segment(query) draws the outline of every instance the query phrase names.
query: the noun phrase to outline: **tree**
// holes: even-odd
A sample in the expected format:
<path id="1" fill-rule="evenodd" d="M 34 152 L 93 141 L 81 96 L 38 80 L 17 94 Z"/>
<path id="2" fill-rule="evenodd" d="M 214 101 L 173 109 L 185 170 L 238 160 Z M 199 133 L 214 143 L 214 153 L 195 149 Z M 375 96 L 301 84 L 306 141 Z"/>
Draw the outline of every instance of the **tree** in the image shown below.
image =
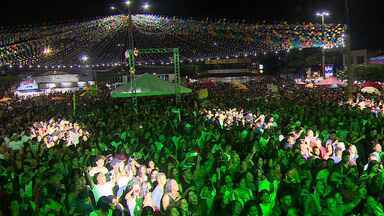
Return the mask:
<path id="1" fill-rule="evenodd" d="M 288 70 L 294 69 L 295 70 L 296 70 L 303 67 L 304 65 L 304 57 L 303 52 L 302 52 L 298 49 L 292 49 L 287 55 L 287 64 Z"/>
<path id="2" fill-rule="evenodd" d="M 384 79 L 384 66 L 382 65 L 353 65 L 351 68 L 351 74 L 354 80 L 364 80 L 379 81 L 383 81 Z"/>
<path id="3" fill-rule="evenodd" d="M 318 65 L 321 61 L 321 56 L 319 52 L 315 51 L 307 52 L 303 52 L 305 51 L 297 49 L 293 49 L 287 54 L 286 58 L 286 62 L 288 69 L 288 71 L 297 71 L 307 67 L 311 67 L 315 65 Z"/>

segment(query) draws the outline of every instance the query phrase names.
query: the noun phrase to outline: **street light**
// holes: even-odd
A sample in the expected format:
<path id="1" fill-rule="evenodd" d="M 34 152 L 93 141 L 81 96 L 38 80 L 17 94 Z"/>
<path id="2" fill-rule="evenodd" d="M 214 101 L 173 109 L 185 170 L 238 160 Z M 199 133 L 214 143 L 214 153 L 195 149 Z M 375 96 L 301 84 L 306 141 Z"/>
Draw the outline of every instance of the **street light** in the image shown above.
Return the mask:
<path id="1" fill-rule="evenodd" d="M 317 11 L 316 16 L 321 17 L 321 22 L 323 35 L 323 39 L 325 39 L 325 17 L 331 16 L 330 15 L 330 13 L 326 11 L 321 11 L 323 12 L 318 12 Z M 323 40 L 322 51 L 322 72 L 325 78 L 325 48 L 326 48 Z"/>
<path id="2" fill-rule="evenodd" d="M 135 8 L 131 7 L 136 5 L 133 4 L 135 3 L 134 0 L 124 0 L 122 4 L 116 5 L 118 6 L 114 5 L 110 6 L 110 10 L 114 11 L 118 11 L 120 13 L 126 14 L 128 18 L 128 22 L 130 27 L 128 31 L 129 31 L 129 37 L 128 35 L 129 41 L 127 41 L 128 46 L 132 51 L 134 48 L 134 42 L 132 26 L 133 26 L 132 16 L 132 12 L 135 11 Z M 148 11 L 151 7 L 151 5 L 147 2 L 146 2 L 141 6 L 141 10 L 146 11 Z M 140 8 L 136 8 L 136 10 L 140 11 Z M 125 8 L 122 7 L 125 6 Z M 149 0 L 145 0 L 147 1 Z"/>
<path id="3" fill-rule="evenodd" d="M 352 98 L 352 86 L 353 82 L 352 75 L 352 71 L 350 67 L 351 65 L 351 45 L 352 41 L 351 28 L 350 9 L 350 0 L 346 0 L 344 1 L 345 11 L 345 24 L 346 22 L 345 28 L 346 32 L 345 33 L 345 50 L 344 48 L 345 56 L 345 67 L 347 74 L 348 79 L 346 91 L 346 96 L 349 98 L 347 99 Z"/>
<path id="4" fill-rule="evenodd" d="M 145 3 L 143 6 L 144 11 L 145 10 L 148 10 L 150 7 L 149 3 Z"/>
<path id="5" fill-rule="evenodd" d="M 325 11 L 321 12 L 317 12 L 316 15 L 322 17 L 330 16 L 330 13 Z"/>
<path id="6" fill-rule="evenodd" d="M 125 0 L 124 2 L 115 7 L 113 6 L 110 8 L 114 11 L 116 10 L 122 13 L 128 17 L 128 23 L 127 21 L 128 26 L 127 31 L 128 29 L 128 35 L 126 43 L 127 48 L 133 51 L 135 49 L 134 42 L 134 38 L 133 33 L 134 25 L 132 17 L 132 13 L 136 11 L 145 11 L 149 10 L 151 6 L 148 2 L 146 2 L 139 8 L 135 8 L 136 4 L 137 5 L 135 1 L 133 0 Z M 130 72 L 131 80 L 133 79 L 134 73 Z M 131 69 L 130 67 L 130 71 L 134 70 L 133 66 Z M 118 44 L 119 48 L 120 47 L 119 45 L 121 44 Z M 150 0 L 146 0 L 144 1 L 148 1 Z M 127 58 L 127 54 L 125 57 Z"/>
<path id="7" fill-rule="evenodd" d="M 90 58 L 86 55 L 82 55 L 80 59 L 83 63 L 87 62 L 89 59 Z"/>
<path id="8" fill-rule="evenodd" d="M 125 5 L 128 6 L 132 5 L 131 4 L 131 1 L 127 0 L 126 2 L 125 0 Z"/>

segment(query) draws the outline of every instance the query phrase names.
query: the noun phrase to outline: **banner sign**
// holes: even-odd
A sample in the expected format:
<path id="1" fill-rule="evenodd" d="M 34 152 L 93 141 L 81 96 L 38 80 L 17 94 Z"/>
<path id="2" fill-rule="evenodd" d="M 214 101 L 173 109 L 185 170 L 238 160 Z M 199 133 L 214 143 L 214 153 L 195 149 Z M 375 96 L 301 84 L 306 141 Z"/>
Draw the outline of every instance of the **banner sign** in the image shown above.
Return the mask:
<path id="1" fill-rule="evenodd" d="M 329 77 L 333 76 L 334 72 L 334 70 L 333 65 L 325 65 L 325 78 L 329 78 Z"/>
<path id="2" fill-rule="evenodd" d="M 375 57 L 369 58 L 369 62 L 367 63 L 372 64 L 384 64 L 384 56 L 377 56 L 379 57 Z"/>
<path id="3" fill-rule="evenodd" d="M 26 80 L 22 81 L 17 89 L 19 91 L 36 90 L 38 89 L 38 83 L 34 80 Z"/>

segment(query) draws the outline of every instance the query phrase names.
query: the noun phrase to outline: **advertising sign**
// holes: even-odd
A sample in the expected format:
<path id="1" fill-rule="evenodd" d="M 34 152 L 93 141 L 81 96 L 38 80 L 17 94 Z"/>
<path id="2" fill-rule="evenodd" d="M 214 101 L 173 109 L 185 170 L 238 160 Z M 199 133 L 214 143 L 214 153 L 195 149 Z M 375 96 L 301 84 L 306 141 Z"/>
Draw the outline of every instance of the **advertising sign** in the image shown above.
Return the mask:
<path id="1" fill-rule="evenodd" d="M 30 80 L 26 80 L 22 81 L 17 89 L 19 91 L 20 91 L 37 90 L 38 88 L 38 83 L 34 80 L 28 79 Z"/>
<path id="2" fill-rule="evenodd" d="M 369 64 L 384 64 L 384 56 L 379 56 L 377 57 L 369 58 Z"/>
<path id="3" fill-rule="evenodd" d="M 334 70 L 333 65 L 325 65 L 325 78 L 329 78 L 329 77 L 333 76 L 334 72 Z"/>

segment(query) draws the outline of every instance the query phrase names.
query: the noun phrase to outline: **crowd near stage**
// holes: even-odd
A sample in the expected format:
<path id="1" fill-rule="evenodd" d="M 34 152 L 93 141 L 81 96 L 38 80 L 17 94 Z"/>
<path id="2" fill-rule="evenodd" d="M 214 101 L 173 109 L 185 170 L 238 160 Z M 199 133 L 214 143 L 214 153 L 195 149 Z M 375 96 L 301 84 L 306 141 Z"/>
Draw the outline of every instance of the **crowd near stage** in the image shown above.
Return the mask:
<path id="1" fill-rule="evenodd" d="M 232 20 L 178 18 L 147 14 L 136 14 L 130 12 L 84 20 L 26 26 L 0 27 L 0 215 L 128 215 L 132 216 L 151 215 L 193 216 L 208 215 L 264 216 L 287 215 L 384 215 L 384 177 L 383 172 L 384 110 L 381 56 L 372 57 L 367 64 L 352 64 L 348 63 L 350 39 L 345 24 L 324 24 L 327 12 L 317 13 L 323 24 L 308 21 L 299 23 L 280 22 L 271 24 L 265 22 L 251 23 Z M 111 5 L 109 9 L 120 13 L 119 5 L 126 8 L 137 6 L 137 2 L 126 1 L 120 4 Z M 148 1 L 139 9 L 148 12 L 151 7 Z M 360 56 L 353 59 L 366 60 Z"/>

